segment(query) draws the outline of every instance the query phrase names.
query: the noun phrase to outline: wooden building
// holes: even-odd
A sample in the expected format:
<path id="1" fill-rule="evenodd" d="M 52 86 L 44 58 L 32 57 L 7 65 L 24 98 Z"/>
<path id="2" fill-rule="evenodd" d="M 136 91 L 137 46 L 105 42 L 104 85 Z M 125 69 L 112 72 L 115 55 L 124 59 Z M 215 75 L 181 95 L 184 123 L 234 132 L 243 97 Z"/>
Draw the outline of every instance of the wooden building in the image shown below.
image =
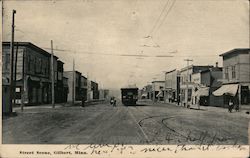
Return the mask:
<path id="1" fill-rule="evenodd" d="M 50 72 L 51 64 L 51 54 L 35 45 L 31 43 L 27 42 L 19 42 L 14 44 L 14 53 L 17 51 L 16 87 L 14 91 L 16 92 L 16 103 L 20 105 L 22 101 L 25 104 L 31 104 L 33 105 L 51 103 L 51 70 Z M 9 87 L 10 77 L 10 42 L 2 42 L 3 49 L 2 54 L 3 67 L 2 68 L 3 93 L 7 92 Z M 54 56 L 54 60 L 55 74 L 57 71 L 56 67 L 57 65 L 57 58 L 58 57 Z M 57 82 L 55 79 L 55 83 Z"/>
<path id="2" fill-rule="evenodd" d="M 68 78 L 68 85 L 69 89 L 68 90 L 68 101 L 73 101 L 74 98 L 74 101 L 81 101 L 82 97 L 81 92 L 81 73 L 77 71 L 64 71 L 63 76 L 64 74 L 64 77 Z M 73 79 L 75 76 L 75 81 L 73 82 L 74 79 Z"/>
<path id="3" fill-rule="evenodd" d="M 223 85 L 216 91 L 213 94 L 217 96 L 224 95 L 224 104 L 228 104 L 229 98 L 233 98 L 236 104 L 249 104 L 250 102 L 250 49 L 248 48 L 241 48 L 239 49 L 234 49 L 224 53 L 220 55 L 223 59 Z"/>

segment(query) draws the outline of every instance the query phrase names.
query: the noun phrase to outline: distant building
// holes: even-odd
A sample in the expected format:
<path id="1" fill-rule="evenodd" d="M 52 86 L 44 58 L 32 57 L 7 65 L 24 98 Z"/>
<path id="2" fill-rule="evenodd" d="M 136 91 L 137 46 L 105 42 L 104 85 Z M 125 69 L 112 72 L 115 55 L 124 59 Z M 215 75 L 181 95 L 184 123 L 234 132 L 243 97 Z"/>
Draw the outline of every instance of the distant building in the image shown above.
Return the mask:
<path id="1" fill-rule="evenodd" d="M 192 82 L 192 74 L 197 73 L 201 71 L 208 70 L 208 69 L 214 67 L 212 66 L 201 66 L 191 65 L 189 66 L 184 68 L 180 70 L 180 100 L 182 104 L 187 103 L 185 102 L 191 103 L 192 97 L 192 92 L 194 88 L 194 84 Z"/>
<path id="2" fill-rule="evenodd" d="M 159 100 L 157 101 L 162 101 L 164 97 L 165 81 L 152 81 L 152 93 L 153 93 L 152 97 L 153 95 L 152 100 L 154 101 Z"/>
<path id="3" fill-rule="evenodd" d="M 85 76 L 81 76 L 81 93 L 82 97 L 86 98 L 84 99 L 87 100 L 87 78 Z"/>
<path id="4" fill-rule="evenodd" d="M 99 99 L 99 94 L 98 87 L 98 83 L 97 83 L 93 81 L 91 81 L 91 90 L 93 93 L 93 99 Z"/>
<path id="5" fill-rule="evenodd" d="M 141 89 L 141 93 L 139 97 L 141 99 L 151 99 L 153 97 L 152 94 L 152 84 L 151 86 L 150 84 L 145 86 Z"/>
<path id="6" fill-rule="evenodd" d="M 33 105 L 50 103 L 52 99 L 51 98 L 51 58 L 51 54 L 35 45 L 29 42 L 19 42 L 14 44 L 14 52 L 18 51 L 17 62 L 16 85 L 15 94 L 16 92 L 16 103 L 19 104 L 23 103 Z M 2 42 L 2 75 L 3 97 L 3 105 L 7 105 L 8 103 L 7 99 L 8 95 L 9 91 L 10 75 L 10 42 Z M 58 72 L 57 65 L 57 61 L 58 57 L 54 56 L 54 73 L 57 74 Z M 55 75 L 55 87 L 57 84 L 57 78 Z"/>
<path id="7" fill-rule="evenodd" d="M 56 103 L 60 103 L 65 102 L 64 95 L 64 91 L 63 78 L 64 66 L 63 68 L 64 63 L 62 61 L 58 60 L 57 61 L 57 70 L 55 74 L 55 80 L 57 81 L 55 85 L 55 101 Z"/>
<path id="8" fill-rule="evenodd" d="M 166 84 L 165 91 L 165 99 L 172 102 L 176 101 L 177 102 L 181 99 L 179 98 L 180 90 L 180 82 L 179 71 L 178 71 L 175 69 L 171 71 L 165 73 L 165 83 L 166 81 L 165 86 Z"/>
<path id="9" fill-rule="evenodd" d="M 106 100 L 109 99 L 109 90 L 107 89 L 99 89 L 99 99 L 100 99 L 104 100 L 102 99 Z"/>
<path id="10" fill-rule="evenodd" d="M 63 76 L 63 102 L 67 102 L 68 100 L 69 87 L 68 84 L 68 78 Z"/>
<path id="11" fill-rule="evenodd" d="M 99 89 L 99 99 L 104 99 L 104 90 L 103 89 Z"/>
<path id="12" fill-rule="evenodd" d="M 69 89 L 68 94 L 68 101 L 73 101 L 73 99 L 74 97 L 74 101 L 81 101 L 82 97 L 81 92 L 81 73 L 77 71 L 65 71 L 63 75 L 64 75 L 64 77 L 68 78 L 68 85 Z M 73 78 L 75 77 L 75 82 L 73 82 Z M 74 88 L 73 86 L 74 84 Z"/>
<path id="13" fill-rule="evenodd" d="M 108 89 L 104 89 L 104 97 L 105 99 L 109 99 L 109 90 Z"/>
<path id="14" fill-rule="evenodd" d="M 197 73 L 192 74 L 192 82 L 194 85 L 193 84 L 192 97 L 192 104 L 197 104 L 209 106 L 209 105 L 214 106 L 219 106 L 223 105 L 223 97 L 217 97 L 211 94 L 222 85 L 221 79 L 222 81 L 222 68 L 218 67 L 218 65 L 216 62 L 216 67 L 210 68 L 208 70 L 204 70 Z"/>
<path id="15" fill-rule="evenodd" d="M 88 101 L 93 100 L 93 92 L 91 88 L 91 80 L 87 79 L 87 99 Z"/>
<path id="16" fill-rule="evenodd" d="M 249 93 L 250 87 L 250 49 L 248 48 L 244 48 L 240 49 L 234 49 L 224 53 L 220 55 L 223 59 L 223 84 L 218 90 L 213 93 L 214 95 L 219 96 L 224 95 L 224 103 L 228 105 L 229 98 L 233 98 L 233 99 L 236 104 L 240 103 L 241 104 L 249 104 L 250 102 L 250 91 Z"/>

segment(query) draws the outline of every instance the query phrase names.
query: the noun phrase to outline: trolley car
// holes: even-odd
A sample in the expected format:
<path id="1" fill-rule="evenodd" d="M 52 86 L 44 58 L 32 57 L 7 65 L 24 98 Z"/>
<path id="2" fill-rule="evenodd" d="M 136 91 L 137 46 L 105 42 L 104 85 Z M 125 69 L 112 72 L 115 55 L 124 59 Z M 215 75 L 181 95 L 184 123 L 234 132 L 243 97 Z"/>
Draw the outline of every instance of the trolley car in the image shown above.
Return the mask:
<path id="1" fill-rule="evenodd" d="M 136 105 L 136 103 L 138 99 L 138 88 L 121 88 L 121 95 L 122 103 L 125 105 Z"/>

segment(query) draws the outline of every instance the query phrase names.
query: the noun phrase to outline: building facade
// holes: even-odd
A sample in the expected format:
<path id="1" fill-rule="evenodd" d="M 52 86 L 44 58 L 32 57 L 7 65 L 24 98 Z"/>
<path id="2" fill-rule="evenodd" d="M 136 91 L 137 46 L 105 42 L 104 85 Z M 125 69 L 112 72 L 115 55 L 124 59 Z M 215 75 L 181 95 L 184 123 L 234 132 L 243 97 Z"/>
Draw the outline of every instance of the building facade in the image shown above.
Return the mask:
<path id="1" fill-rule="evenodd" d="M 152 86 L 153 85 L 149 84 L 145 86 L 141 89 L 141 96 L 138 98 L 143 99 L 151 99 L 152 97 L 152 93 L 153 95 L 152 90 Z"/>
<path id="2" fill-rule="evenodd" d="M 63 73 L 64 77 L 68 78 L 68 88 L 69 86 L 68 93 L 68 101 L 72 102 L 73 101 L 81 101 L 82 97 L 81 92 L 81 73 L 77 71 L 66 71 Z M 75 82 L 74 80 L 75 77 Z"/>
<path id="3" fill-rule="evenodd" d="M 97 83 L 93 81 L 91 81 L 91 90 L 93 93 L 93 99 L 99 99 L 99 92 L 98 87 L 98 83 Z"/>
<path id="4" fill-rule="evenodd" d="M 55 73 L 55 78 L 56 82 L 55 87 L 55 101 L 56 103 L 60 103 L 65 102 L 64 95 L 64 89 L 63 78 L 64 66 L 63 68 L 64 63 L 62 61 L 58 60 L 57 61 L 57 71 Z"/>
<path id="5" fill-rule="evenodd" d="M 27 42 L 19 42 L 14 44 L 14 52 L 18 51 L 17 52 L 16 87 L 15 89 L 16 101 L 17 104 L 28 104 L 33 105 L 50 103 L 52 99 L 51 98 L 51 54 L 35 45 L 31 43 Z M 3 42 L 2 45 L 3 46 L 2 53 L 2 59 L 3 63 L 2 70 L 2 76 L 3 96 L 8 93 L 9 89 L 10 75 L 10 42 Z M 57 61 L 58 57 L 54 56 L 54 73 L 57 74 Z M 3 104 L 7 104 L 6 100 L 3 100 Z M 57 79 L 55 79 L 55 86 L 57 83 Z"/>
<path id="6" fill-rule="evenodd" d="M 179 102 L 180 98 L 179 99 L 180 89 L 180 82 L 179 71 L 178 71 L 175 69 L 171 71 L 165 73 L 165 97 L 166 101 L 173 102 Z"/>
<path id="7" fill-rule="evenodd" d="M 218 67 L 217 63 L 216 66 L 217 67 L 210 68 L 207 70 L 201 71 L 197 73 L 192 74 L 192 81 L 193 85 L 192 96 L 192 104 L 196 104 L 208 106 L 219 106 L 223 105 L 223 97 L 217 96 L 212 95 L 213 92 L 219 88 L 222 84 L 221 79 L 222 81 L 222 68 Z"/>
<path id="8" fill-rule="evenodd" d="M 68 100 L 69 87 L 68 84 L 68 78 L 64 76 L 63 77 L 63 102 L 67 102 Z"/>
<path id="9" fill-rule="evenodd" d="M 158 100 L 159 101 L 163 101 L 164 99 L 164 93 L 165 85 L 165 81 L 153 81 L 152 84 L 152 97 L 153 95 L 152 100 L 154 101 Z"/>
<path id="10" fill-rule="evenodd" d="M 109 98 L 109 90 L 107 89 L 99 89 L 99 99 L 104 100 L 108 100 Z"/>
<path id="11" fill-rule="evenodd" d="M 82 75 L 81 78 L 81 94 L 84 100 L 87 100 L 87 78 L 86 77 Z"/>
<path id="12" fill-rule="evenodd" d="M 185 105 L 187 104 L 191 104 L 192 98 L 192 94 L 194 87 L 194 83 L 192 81 L 192 74 L 197 73 L 201 71 L 208 70 L 208 69 L 214 67 L 212 66 L 201 66 L 191 65 L 189 66 L 184 68 L 180 70 L 180 102 Z"/>
<path id="13" fill-rule="evenodd" d="M 223 84 L 220 89 L 219 89 L 213 94 L 218 96 L 220 95 L 224 95 L 224 104 L 228 104 L 228 99 L 233 97 L 236 104 L 249 104 L 250 102 L 250 91 L 249 93 L 250 87 L 250 49 L 248 48 L 242 49 L 234 49 L 224 53 L 220 55 L 223 59 Z"/>

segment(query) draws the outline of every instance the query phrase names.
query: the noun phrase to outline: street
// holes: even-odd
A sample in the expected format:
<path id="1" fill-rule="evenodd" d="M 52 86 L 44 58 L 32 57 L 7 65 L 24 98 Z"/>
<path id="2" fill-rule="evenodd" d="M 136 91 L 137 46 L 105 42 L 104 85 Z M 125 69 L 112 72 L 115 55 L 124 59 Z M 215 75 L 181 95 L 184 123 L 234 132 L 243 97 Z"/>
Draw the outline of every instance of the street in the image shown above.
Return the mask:
<path id="1" fill-rule="evenodd" d="M 227 113 L 227 109 L 212 107 L 201 107 L 201 110 L 193 109 L 189 109 L 179 106 L 169 104 L 146 102 L 139 102 L 137 106 L 123 106 L 119 101 L 117 107 L 113 107 L 106 103 L 87 106 L 83 108 L 78 106 L 60 106 L 54 109 L 47 107 L 26 108 L 22 113 L 19 108 L 16 111 L 18 116 L 3 118 L 3 143 L 6 144 L 90 144 L 94 143 L 97 144 L 161 144 L 192 144 L 196 145 L 203 144 L 224 144 L 222 145 L 242 144 L 246 145 L 248 142 L 248 129 L 249 115 L 242 112 Z"/>

